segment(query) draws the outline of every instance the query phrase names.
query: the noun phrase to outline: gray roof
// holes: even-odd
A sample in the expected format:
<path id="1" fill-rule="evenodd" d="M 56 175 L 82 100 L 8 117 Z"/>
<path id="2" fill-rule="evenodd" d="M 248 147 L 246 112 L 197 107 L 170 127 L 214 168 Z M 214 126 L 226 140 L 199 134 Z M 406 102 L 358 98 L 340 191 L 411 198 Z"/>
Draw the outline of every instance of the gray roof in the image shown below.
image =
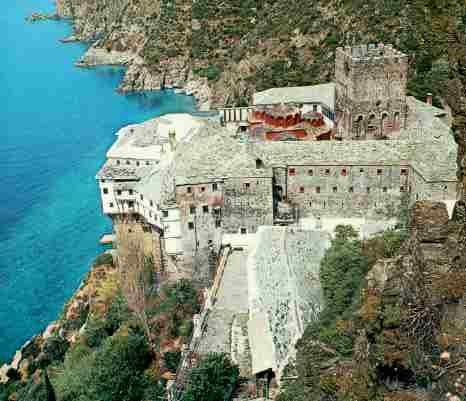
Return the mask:
<path id="1" fill-rule="evenodd" d="M 253 104 L 256 105 L 275 104 L 280 103 L 323 103 L 333 110 L 335 102 L 335 83 L 327 83 L 318 85 L 298 87 L 293 87 L 273 88 L 260 92 L 255 93 L 253 97 Z"/>
<path id="2" fill-rule="evenodd" d="M 121 165 L 117 165 L 115 160 L 108 159 L 101 168 L 96 175 L 96 179 L 103 179 L 126 180 L 138 180 L 146 175 L 150 170 L 154 168 L 153 166 L 130 166 L 122 164 Z"/>

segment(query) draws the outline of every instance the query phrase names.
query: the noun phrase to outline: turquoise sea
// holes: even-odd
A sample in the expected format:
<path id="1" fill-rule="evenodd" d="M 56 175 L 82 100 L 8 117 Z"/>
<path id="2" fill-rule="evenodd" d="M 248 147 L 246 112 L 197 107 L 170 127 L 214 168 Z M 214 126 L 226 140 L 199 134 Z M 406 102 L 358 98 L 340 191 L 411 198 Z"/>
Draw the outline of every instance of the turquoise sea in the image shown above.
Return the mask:
<path id="1" fill-rule="evenodd" d="M 114 90 L 122 76 L 122 70 L 117 68 L 77 69 L 72 64 L 85 50 L 84 44 L 62 44 L 57 41 L 72 31 L 66 22 L 47 21 L 32 24 L 25 22 L 24 17 L 35 11 L 50 11 L 54 8 L 51 0 L 16 0 L 4 2 L 0 16 L 0 52 L 1 56 L 0 81 L 0 363 L 10 358 L 18 347 L 58 316 L 64 302 L 75 290 L 93 258 L 101 249 L 98 243 L 99 236 L 110 228 L 109 221 L 101 214 L 97 187 L 94 176 L 104 159 L 105 151 L 113 141 L 116 130 L 125 124 L 138 122 L 166 112 L 194 111 L 194 101 L 191 97 L 175 95 L 171 92 L 159 92 L 134 95 L 118 95 Z"/>

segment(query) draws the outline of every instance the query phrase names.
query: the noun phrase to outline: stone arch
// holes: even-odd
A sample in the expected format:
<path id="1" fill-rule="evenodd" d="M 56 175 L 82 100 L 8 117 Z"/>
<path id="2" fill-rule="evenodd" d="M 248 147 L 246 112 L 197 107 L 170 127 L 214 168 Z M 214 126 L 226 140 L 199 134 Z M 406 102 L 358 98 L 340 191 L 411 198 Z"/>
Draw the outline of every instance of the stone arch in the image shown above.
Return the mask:
<path id="1" fill-rule="evenodd" d="M 371 113 L 368 118 L 367 121 L 367 133 L 371 136 L 376 136 L 377 134 L 378 129 L 377 128 L 377 119 L 375 113 Z"/>
<path id="2" fill-rule="evenodd" d="M 387 112 L 383 112 L 381 118 L 381 129 L 380 131 L 382 136 L 387 135 L 390 131 L 391 128 L 390 125 L 389 113 Z"/>
<path id="3" fill-rule="evenodd" d="M 356 138 L 360 138 L 363 136 L 364 132 L 364 116 L 362 115 L 358 115 L 354 121 L 354 128 L 353 126 L 354 135 Z"/>

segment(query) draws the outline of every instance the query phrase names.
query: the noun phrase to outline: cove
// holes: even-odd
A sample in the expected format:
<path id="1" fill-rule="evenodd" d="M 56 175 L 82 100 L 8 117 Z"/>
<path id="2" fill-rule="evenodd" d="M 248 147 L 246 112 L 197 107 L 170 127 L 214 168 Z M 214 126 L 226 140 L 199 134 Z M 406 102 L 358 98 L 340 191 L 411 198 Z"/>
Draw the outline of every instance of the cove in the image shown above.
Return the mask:
<path id="1" fill-rule="evenodd" d="M 27 23 L 23 18 L 35 11 L 52 11 L 53 4 L 48 0 L 17 0 L 3 4 L 0 25 L 2 64 L 0 68 L 0 195 L 0 364 L 10 358 L 18 347 L 57 317 L 65 300 L 73 293 L 96 254 L 102 250 L 98 243 L 99 236 L 110 228 L 110 222 L 101 214 L 98 190 L 94 176 L 104 159 L 106 151 L 113 141 L 116 130 L 126 124 L 138 122 L 168 112 L 195 111 L 195 103 L 191 97 L 176 95 L 170 91 L 137 94 L 119 95 L 114 91 L 123 73 L 122 68 L 104 67 L 93 69 L 77 69 L 73 64 L 86 48 L 83 44 L 61 44 L 57 41 L 72 32 L 70 26 L 64 22 L 54 21 Z"/>

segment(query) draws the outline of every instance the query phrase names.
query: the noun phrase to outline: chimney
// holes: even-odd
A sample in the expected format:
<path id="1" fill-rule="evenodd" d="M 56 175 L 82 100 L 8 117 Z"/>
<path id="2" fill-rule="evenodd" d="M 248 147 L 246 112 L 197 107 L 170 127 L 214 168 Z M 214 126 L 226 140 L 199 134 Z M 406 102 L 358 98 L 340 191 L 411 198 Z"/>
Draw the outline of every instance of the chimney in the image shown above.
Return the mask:
<path id="1" fill-rule="evenodd" d="M 432 105 L 432 97 L 433 97 L 432 93 L 427 93 L 426 99 L 426 103 L 430 105 Z"/>
<path id="2" fill-rule="evenodd" d="M 175 151 L 176 147 L 176 133 L 174 129 L 170 129 L 169 132 L 169 139 L 170 149 L 172 152 Z"/>

